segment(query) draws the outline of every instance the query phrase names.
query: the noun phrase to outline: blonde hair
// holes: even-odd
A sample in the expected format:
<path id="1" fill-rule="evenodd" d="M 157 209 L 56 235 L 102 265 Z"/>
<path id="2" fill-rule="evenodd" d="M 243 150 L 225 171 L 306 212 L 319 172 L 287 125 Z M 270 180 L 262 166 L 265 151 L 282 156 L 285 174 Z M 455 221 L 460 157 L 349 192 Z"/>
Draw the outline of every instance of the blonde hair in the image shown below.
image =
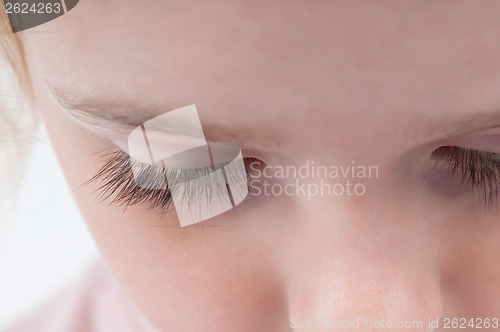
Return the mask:
<path id="1" fill-rule="evenodd" d="M 6 12 L 4 3 L 0 0 L 0 185 L 0 202 L 12 199 L 16 188 L 19 183 L 28 155 L 28 149 L 30 140 L 38 122 L 38 115 L 34 110 L 33 92 L 26 63 L 22 44 L 20 38 L 13 33 Z"/>

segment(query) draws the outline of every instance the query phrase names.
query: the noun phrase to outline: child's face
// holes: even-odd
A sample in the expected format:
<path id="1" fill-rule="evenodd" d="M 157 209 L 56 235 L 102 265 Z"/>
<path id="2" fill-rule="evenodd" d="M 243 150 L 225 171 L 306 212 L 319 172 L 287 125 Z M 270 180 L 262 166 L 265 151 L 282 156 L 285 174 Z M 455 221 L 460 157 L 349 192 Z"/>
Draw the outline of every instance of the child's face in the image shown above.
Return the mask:
<path id="1" fill-rule="evenodd" d="M 423 330 L 429 330 L 428 318 L 494 318 L 500 311 L 500 260 L 500 211 L 482 201 L 481 192 L 496 195 L 500 130 L 484 130 L 500 125 L 500 2 L 496 0 L 472 1 L 302 1 L 298 0 L 252 1 L 110 1 L 84 0 L 69 14 L 22 34 L 35 86 L 37 101 L 78 204 L 104 256 L 126 291 L 161 331 L 286 331 L 298 321 L 322 320 L 423 321 Z M 162 216 L 144 203 L 124 207 L 97 199 L 98 184 L 80 185 L 95 175 L 106 162 L 97 153 L 127 140 L 126 132 L 153 116 L 195 103 L 208 141 L 232 141 L 240 146 L 244 156 L 258 158 L 269 167 L 314 165 L 333 166 L 372 165 L 378 168 L 378 177 L 301 177 L 300 184 L 345 185 L 348 180 L 367 190 L 360 195 L 288 194 L 251 196 L 231 211 L 197 225 L 179 228 L 175 211 Z M 44 80 L 74 115 L 82 115 L 83 127 L 64 115 L 43 85 Z M 460 189 L 461 171 L 466 179 L 480 179 L 483 173 L 482 183 Z M 440 168 L 435 166 L 435 150 L 444 145 L 471 149 L 443 148 Z M 446 163 L 460 169 L 450 179 Z M 92 123 L 87 113 L 104 119 Z"/>

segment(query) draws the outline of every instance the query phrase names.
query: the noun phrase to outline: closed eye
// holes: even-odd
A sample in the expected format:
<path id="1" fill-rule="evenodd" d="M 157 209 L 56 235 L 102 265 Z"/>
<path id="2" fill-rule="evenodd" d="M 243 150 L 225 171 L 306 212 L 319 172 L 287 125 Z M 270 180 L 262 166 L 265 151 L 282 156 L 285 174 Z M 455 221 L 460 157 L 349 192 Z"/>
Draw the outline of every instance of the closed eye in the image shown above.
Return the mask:
<path id="1" fill-rule="evenodd" d="M 105 160 L 104 166 L 89 180 L 83 184 L 88 185 L 94 182 L 98 187 L 96 191 L 101 201 L 109 200 L 110 205 L 122 206 L 125 211 L 130 205 L 145 205 L 151 211 L 157 211 L 163 215 L 173 210 L 173 200 L 170 186 L 166 183 L 167 173 L 169 179 L 175 179 L 180 183 L 185 183 L 189 193 L 183 203 L 190 204 L 189 197 L 201 192 L 211 191 L 215 187 L 220 189 L 222 195 L 222 189 L 218 185 L 208 181 L 206 175 L 225 166 L 225 163 L 198 169 L 179 169 L 167 168 L 142 163 L 132 158 L 124 151 L 114 146 L 101 153 L 101 157 Z M 251 169 L 250 164 L 256 162 L 256 158 L 244 158 L 245 174 L 226 174 L 234 181 L 240 181 L 242 186 L 247 186 L 246 190 L 251 191 L 249 183 Z M 143 179 L 143 185 L 138 185 L 137 177 Z"/>
<path id="2" fill-rule="evenodd" d="M 463 189 L 478 189 L 483 197 L 485 205 L 491 205 L 495 202 L 497 202 L 500 183 L 500 154 L 476 150 L 454 146 L 442 146 L 432 152 L 432 156 L 436 162 L 436 166 L 445 167 L 451 177 L 460 177 L 460 187 Z"/>

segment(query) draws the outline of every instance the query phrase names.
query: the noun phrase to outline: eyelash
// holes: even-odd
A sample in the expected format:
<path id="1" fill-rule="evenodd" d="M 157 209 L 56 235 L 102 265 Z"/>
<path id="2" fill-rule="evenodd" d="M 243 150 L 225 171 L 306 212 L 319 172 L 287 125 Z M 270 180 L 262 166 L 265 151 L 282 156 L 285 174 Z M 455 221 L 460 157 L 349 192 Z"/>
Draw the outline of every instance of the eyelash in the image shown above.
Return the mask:
<path id="1" fill-rule="evenodd" d="M 129 206 L 145 204 L 150 211 L 158 211 L 163 215 L 173 210 L 171 193 L 167 185 L 167 189 L 150 189 L 139 187 L 136 183 L 133 172 L 134 167 L 138 167 L 154 181 L 165 181 L 165 171 L 174 172 L 175 177 L 185 179 L 194 179 L 202 175 L 206 175 L 213 170 L 211 166 L 200 169 L 172 169 L 166 170 L 162 168 L 138 162 L 121 149 L 114 147 L 102 152 L 101 155 L 107 162 L 93 177 L 83 184 L 98 183 L 97 190 L 99 199 L 104 200 L 111 199 L 110 204 L 122 206 L 124 210 Z M 500 184 L 500 154 L 493 153 L 452 146 L 443 146 L 434 150 L 430 156 L 435 160 L 435 167 L 439 164 L 447 168 L 450 177 L 456 176 L 458 171 L 461 180 L 460 187 L 468 187 L 480 190 L 486 206 L 490 206 L 497 201 Z M 250 183 L 252 178 L 250 165 L 254 162 L 263 163 L 259 160 L 254 158 L 244 158 L 249 194 L 252 195 L 252 189 Z M 210 187 L 210 183 L 198 181 L 189 191 L 204 190 Z M 216 165 L 215 169 L 219 168 L 225 165 Z"/>
<path id="2" fill-rule="evenodd" d="M 141 187 L 137 185 L 133 170 L 140 170 L 141 178 L 146 178 L 151 181 L 152 187 L 159 188 L 161 183 L 165 187 L 165 172 L 170 172 L 171 178 L 189 181 L 200 177 L 216 170 L 224 166 L 226 164 L 221 164 L 198 169 L 167 169 L 142 163 L 129 156 L 126 152 L 116 147 L 113 147 L 102 152 L 100 156 L 107 161 L 103 167 L 89 180 L 83 184 L 86 185 L 93 183 L 97 183 L 98 198 L 103 201 L 110 199 L 110 205 L 115 204 L 123 207 L 124 210 L 132 205 L 145 204 L 150 211 L 159 211 L 163 215 L 173 210 L 173 202 L 170 190 L 167 185 L 165 189 L 150 189 Z M 188 186 L 187 192 L 203 191 L 203 190 L 219 187 L 205 181 L 193 181 Z M 244 158 L 245 169 L 249 185 L 250 181 L 251 162 L 262 162 L 254 158 Z M 250 196 L 252 188 L 247 184 Z M 241 179 L 240 175 L 233 178 Z M 186 199 L 186 204 L 189 204 L 189 199 Z M 233 175 L 227 174 L 228 178 Z"/>
<path id="3" fill-rule="evenodd" d="M 484 200 L 485 206 L 490 206 L 497 201 L 498 195 L 498 191 L 500 184 L 500 155 L 495 153 L 487 152 L 452 146 L 442 146 L 432 152 L 432 156 L 436 161 L 436 165 L 441 162 L 447 167 L 451 177 L 455 176 L 458 171 L 461 178 L 460 188 L 470 186 L 471 189 L 479 189 Z"/>

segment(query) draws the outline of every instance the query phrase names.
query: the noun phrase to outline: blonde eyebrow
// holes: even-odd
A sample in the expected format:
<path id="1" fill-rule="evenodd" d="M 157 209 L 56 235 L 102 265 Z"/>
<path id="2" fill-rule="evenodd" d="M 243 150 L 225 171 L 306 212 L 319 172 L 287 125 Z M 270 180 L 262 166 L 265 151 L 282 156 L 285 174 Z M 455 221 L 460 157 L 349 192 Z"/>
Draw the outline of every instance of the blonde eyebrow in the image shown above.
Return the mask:
<path id="1" fill-rule="evenodd" d="M 59 105 L 65 111 L 71 116 L 78 120 L 84 121 L 88 124 L 94 123 L 101 126 L 103 121 L 112 124 L 127 125 L 125 126 L 135 128 L 149 119 L 155 116 L 152 107 L 146 107 L 143 103 L 131 102 L 120 102 L 116 100 L 109 100 L 97 98 L 93 98 L 79 99 L 75 97 L 76 93 L 69 93 L 53 86 L 46 81 L 46 85 L 51 94 Z M 162 114 L 159 111 L 157 115 Z"/>
<path id="2" fill-rule="evenodd" d="M 105 133 L 109 129 L 108 134 L 118 133 L 121 135 L 128 134 L 135 128 L 150 119 L 165 112 L 165 109 L 172 110 L 178 107 L 166 105 L 159 107 L 154 107 L 135 101 L 124 102 L 116 100 L 96 97 L 80 99 L 76 98 L 77 93 L 56 88 L 47 81 L 45 81 L 47 87 L 57 102 L 68 115 L 78 122 L 99 134 Z M 445 114 L 440 118 L 432 114 L 423 118 L 419 124 L 415 123 L 406 131 L 405 138 L 413 141 L 434 140 L 468 134 L 479 130 L 500 127 L 500 108 L 496 110 L 476 111 L 469 114 L 464 113 L 458 114 Z M 223 126 L 216 123 L 210 124 L 203 123 L 203 128 L 207 135 L 221 140 L 225 139 L 234 143 L 241 144 L 254 135 L 251 134 L 250 128 L 240 128 L 232 131 L 226 130 Z M 272 143 L 277 146 L 282 145 L 277 142 Z"/>
<path id="3" fill-rule="evenodd" d="M 165 109 L 172 110 L 178 107 L 173 106 L 153 107 L 132 101 L 128 102 L 117 102 L 113 100 L 109 100 L 96 98 L 78 99 L 74 97 L 76 94 L 56 88 L 46 82 L 49 90 L 52 96 L 65 114 L 77 122 L 101 136 L 121 138 L 126 137 L 137 127 L 156 116 L 165 113 Z M 207 140 L 212 141 L 228 141 L 239 145 L 248 142 L 248 137 L 252 137 L 248 128 L 233 128 L 230 130 L 222 125 L 215 123 L 203 123 L 203 127 Z"/>
<path id="4" fill-rule="evenodd" d="M 417 136 L 429 139 L 442 139 L 455 137 L 463 135 L 471 134 L 477 131 L 500 127 L 500 108 L 499 110 L 481 111 L 469 114 L 448 114 L 440 118 L 425 118 L 420 126 L 416 126 L 412 131 L 414 136 Z"/>

